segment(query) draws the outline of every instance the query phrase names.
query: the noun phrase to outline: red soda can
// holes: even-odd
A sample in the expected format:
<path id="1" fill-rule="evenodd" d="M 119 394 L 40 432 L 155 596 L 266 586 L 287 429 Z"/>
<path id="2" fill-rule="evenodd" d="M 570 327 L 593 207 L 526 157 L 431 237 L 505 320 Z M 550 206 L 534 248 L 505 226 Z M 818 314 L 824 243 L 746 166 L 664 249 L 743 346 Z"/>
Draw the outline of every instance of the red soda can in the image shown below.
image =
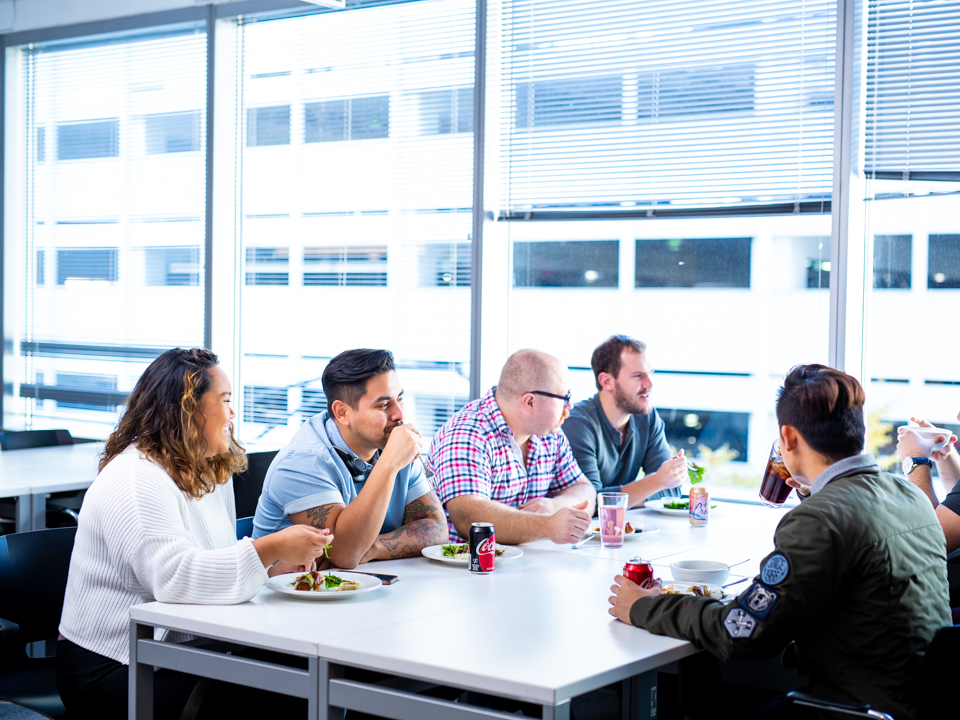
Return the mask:
<path id="1" fill-rule="evenodd" d="M 626 562 L 622 575 L 642 587 L 649 587 L 653 581 L 653 567 L 651 563 L 643 560 L 638 556 Z"/>
<path id="2" fill-rule="evenodd" d="M 493 572 L 495 567 L 495 533 L 493 524 L 486 522 L 477 522 L 472 524 L 469 536 L 469 549 L 470 553 L 469 564 L 470 572 L 483 574 Z"/>

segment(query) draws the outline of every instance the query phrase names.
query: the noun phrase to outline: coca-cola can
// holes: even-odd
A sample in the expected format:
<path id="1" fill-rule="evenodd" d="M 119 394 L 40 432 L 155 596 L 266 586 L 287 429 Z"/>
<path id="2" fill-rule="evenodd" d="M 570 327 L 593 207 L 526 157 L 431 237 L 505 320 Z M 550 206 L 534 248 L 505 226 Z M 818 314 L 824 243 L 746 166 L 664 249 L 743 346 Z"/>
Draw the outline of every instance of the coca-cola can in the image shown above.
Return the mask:
<path id="1" fill-rule="evenodd" d="M 488 522 L 477 522 L 472 524 L 469 536 L 469 549 L 470 553 L 469 564 L 469 572 L 485 574 L 493 572 L 495 567 L 495 533 L 493 524 Z"/>
<path id="2" fill-rule="evenodd" d="M 653 581 L 653 568 L 652 564 L 638 557 L 630 560 L 624 565 L 623 576 L 642 587 L 649 587 Z"/>

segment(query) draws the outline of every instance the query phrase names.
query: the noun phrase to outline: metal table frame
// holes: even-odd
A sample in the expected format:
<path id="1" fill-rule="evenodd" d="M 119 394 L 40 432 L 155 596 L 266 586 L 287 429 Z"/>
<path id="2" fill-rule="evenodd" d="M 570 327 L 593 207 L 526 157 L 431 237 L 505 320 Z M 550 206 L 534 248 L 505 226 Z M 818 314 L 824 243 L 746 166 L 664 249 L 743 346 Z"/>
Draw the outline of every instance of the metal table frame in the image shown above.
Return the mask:
<path id="1" fill-rule="evenodd" d="M 309 720 L 343 720 L 344 708 L 399 720 L 514 720 L 515 715 L 478 706 L 441 699 L 368 682 L 344 679 L 345 669 L 357 666 L 294 653 L 279 653 L 307 659 L 308 666 L 305 670 L 265 661 L 245 658 L 210 649 L 154 640 L 154 626 L 130 620 L 129 720 L 153 720 L 153 672 L 156 667 L 307 699 Z M 563 697 L 556 703 L 540 703 L 543 720 L 570 720 L 571 698 L 620 681 L 621 685 L 621 720 L 638 720 L 656 717 L 657 670 L 649 670 L 639 675 L 630 676 L 627 667 L 618 669 L 565 688 L 557 688 Z M 476 687 L 462 689 L 466 692 L 480 692 L 529 703 L 529 699 L 505 696 Z M 416 682 L 424 679 L 383 672 L 387 675 Z M 222 638 L 204 636 L 216 641 Z"/>

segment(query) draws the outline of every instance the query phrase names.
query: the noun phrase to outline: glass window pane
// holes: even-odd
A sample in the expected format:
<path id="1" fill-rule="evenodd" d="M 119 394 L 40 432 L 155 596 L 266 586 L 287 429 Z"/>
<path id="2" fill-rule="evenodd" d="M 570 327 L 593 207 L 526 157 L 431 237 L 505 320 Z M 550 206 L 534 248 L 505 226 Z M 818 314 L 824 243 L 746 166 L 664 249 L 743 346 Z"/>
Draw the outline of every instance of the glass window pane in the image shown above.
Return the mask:
<path id="1" fill-rule="evenodd" d="M 717 287 L 750 288 L 751 252 L 751 238 L 709 238 L 679 239 L 664 240 L 636 240 L 636 287 Z"/>
<path id="2" fill-rule="evenodd" d="M 197 112 L 149 115 L 145 117 L 145 138 L 146 152 L 150 154 L 185 152 L 200 150 L 200 126 L 201 112 Z"/>
<path id="3" fill-rule="evenodd" d="M 247 146 L 289 145 L 290 141 L 290 105 L 253 108 L 247 110 Z"/>
<path id="4" fill-rule="evenodd" d="M 563 242 L 518 242 L 514 244 L 514 287 L 616 287 L 618 283 L 618 259 L 619 243 L 615 241 L 567 241 Z"/>
<path id="5" fill-rule="evenodd" d="M 960 234 L 955 233 L 941 234 L 930 233 L 929 237 L 928 256 L 928 289 L 960 289 Z"/>
<path id="6" fill-rule="evenodd" d="M 912 235 L 874 235 L 874 289 L 909 289 L 911 285 Z"/>

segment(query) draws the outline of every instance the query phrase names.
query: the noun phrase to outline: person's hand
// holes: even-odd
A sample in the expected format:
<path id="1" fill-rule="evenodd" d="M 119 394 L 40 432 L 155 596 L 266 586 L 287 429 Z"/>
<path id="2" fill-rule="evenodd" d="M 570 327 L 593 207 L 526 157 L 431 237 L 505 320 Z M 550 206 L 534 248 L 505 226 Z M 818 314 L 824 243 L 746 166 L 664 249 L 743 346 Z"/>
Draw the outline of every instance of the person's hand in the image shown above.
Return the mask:
<path id="1" fill-rule="evenodd" d="M 316 561 L 312 562 L 308 565 L 297 565 L 281 560 L 270 567 L 267 572 L 269 577 L 273 577 L 277 575 L 292 573 L 296 573 L 300 574 L 317 570 Z"/>
<path id="2" fill-rule="evenodd" d="M 664 462 L 658 470 L 652 475 L 656 480 L 657 485 L 660 490 L 672 489 L 679 486 L 684 482 L 688 480 L 687 465 L 687 460 L 684 454 L 684 450 L 682 448 L 676 456 Z"/>
<path id="3" fill-rule="evenodd" d="M 806 497 L 810 495 L 811 489 L 811 485 L 808 485 L 791 476 L 784 481 L 788 486 L 795 489 L 799 495 Z"/>
<path id="4" fill-rule="evenodd" d="M 319 529 L 305 525 L 293 525 L 273 534 L 272 539 L 277 545 L 277 552 L 281 561 L 285 561 L 291 565 L 304 566 L 311 566 L 316 559 L 324 554 L 324 548 L 331 544 L 334 537 L 327 528 Z"/>
<path id="5" fill-rule="evenodd" d="M 557 504 L 552 498 L 542 497 L 527 502 L 519 506 L 518 509 L 525 512 L 540 514 L 551 515 L 557 511 Z"/>
<path id="6" fill-rule="evenodd" d="M 956 452 L 955 444 L 957 441 L 957 435 L 951 435 L 949 440 L 945 446 L 939 450 L 930 452 L 929 457 L 935 462 L 944 462 L 952 452 Z M 923 427 L 935 427 L 930 423 L 923 419 L 911 416 L 910 420 Z M 933 445 L 939 444 L 946 438 L 943 434 L 935 437 Z M 906 456 L 900 456 L 902 460 Z"/>
<path id="7" fill-rule="evenodd" d="M 928 439 L 907 428 L 899 428 L 898 442 L 896 450 L 898 457 L 902 460 L 908 457 L 931 457 L 931 450 L 934 445 L 945 439 L 944 436 L 939 436 L 935 439 Z"/>
<path id="8" fill-rule="evenodd" d="M 426 449 L 426 442 L 414 425 L 404 424 L 395 427 L 390 431 L 386 445 L 381 454 L 379 462 L 385 461 L 389 464 L 399 469 L 405 467 L 418 457 L 422 451 Z"/>
<path id="9" fill-rule="evenodd" d="M 574 542 L 583 537 L 592 519 L 583 507 L 587 503 L 583 503 L 577 507 L 563 507 L 550 516 L 550 531 L 548 538 L 556 544 L 566 544 Z"/>
<path id="10" fill-rule="evenodd" d="M 649 587 L 641 587 L 621 574 L 615 577 L 615 583 L 611 588 L 612 596 L 607 599 L 612 607 L 608 609 L 608 613 L 627 624 L 632 624 L 630 618 L 630 610 L 635 602 L 642 597 L 657 597 L 660 593 L 662 584 L 660 579 L 655 579 Z"/>

